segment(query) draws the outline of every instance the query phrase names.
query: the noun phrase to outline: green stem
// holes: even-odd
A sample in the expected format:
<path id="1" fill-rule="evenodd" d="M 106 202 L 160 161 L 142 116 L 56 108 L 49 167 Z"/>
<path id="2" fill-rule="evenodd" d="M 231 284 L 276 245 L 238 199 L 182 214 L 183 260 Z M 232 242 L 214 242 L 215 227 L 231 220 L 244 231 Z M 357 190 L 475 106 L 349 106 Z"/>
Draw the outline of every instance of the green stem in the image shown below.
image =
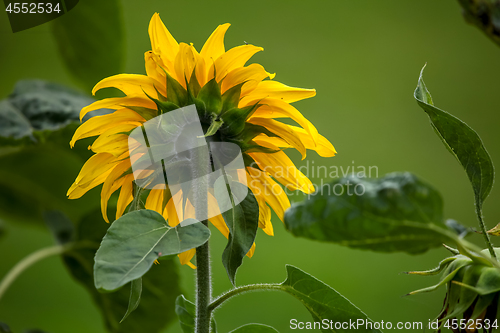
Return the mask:
<path id="1" fill-rule="evenodd" d="M 496 260 L 497 260 L 496 254 L 495 252 L 488 233 L 487 232 L 485 224 L 483 219 L 482 212 L 480 208 L 476 202 L 476 212 L 479 222 L 480 227 L 487 246 L 492 258 Z"/>
<path id="2" fill-rule="evenodd" d="M 208 309 L 210 313 L 213 311 L 229 299 L 240 294 L 256 291 L 262 291 L 277 290 L 284 291 L 285 287 L 280 284 L 256 284 L 252 285 L 248 285 L 240 287 L 233 289 L 226 293 L 220 296 L 209 305 Z"/>
<path id="3" fill-rule="evenodd" d="M 41 260 L 52 256 L 61 254 L 68 250 L 69 246 L 68 244 L 64 245 L 58 245 L 50 247 L 40 249 L 30 254 L 17 263 L 5 276 L 0 283 L 0 300 L 6 291 L 19 275 L 34 264 Z"/>
<path id="4" fill-rule="evenodd" d="M 209 247 L 208 241 L 204 244 L 196 249 L 196 262 L 197 266 L 196 273 L 196 283 L 197 287 L 196 292 L 196 333 L 210 333 L 211 312 L 207 309 L 211 301 L 211 271 Z M 207 220 L 202 223 L 207 225 Z"/>

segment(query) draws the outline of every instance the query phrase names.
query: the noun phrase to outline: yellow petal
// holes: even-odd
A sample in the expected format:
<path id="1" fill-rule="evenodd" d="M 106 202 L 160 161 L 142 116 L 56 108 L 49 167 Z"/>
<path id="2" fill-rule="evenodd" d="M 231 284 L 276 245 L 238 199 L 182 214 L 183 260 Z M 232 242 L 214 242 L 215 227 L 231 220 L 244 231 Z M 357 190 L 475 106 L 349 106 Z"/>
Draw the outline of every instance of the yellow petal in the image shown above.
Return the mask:
<path id="1" fill-rule="evenodd" d="M 158 99 L 156 89 L 165 96 L 166 94 L 166 88 L 164 84 L 162 84 L 151 77 L 143 75 L 129 74 L 119 74 L 104 79 L 95 85 L 92 91 L 93 96 L 98 90 L 105 88 L 112 87 L 119 89 L 128 96 L 140 96 L 145 97 L 144 92 L 153 97 Z"/>
<path id="2" fill-rule="evenodd" d="M 205 59 L 206 59 L 207 63 L 211 64 L 225 52 L 224 41 L 224 37 L 226 32 L 230 25 L 229 22 L 225 24 L 219 25 L 206 41 L 199 54 Z"/>
<path id="3" fill-rule="evenodd" d="M 164 189 L 151 189 L 150 193 L 148 195 L 147 200 L 146 198 L 145 208 L 148 209 L 155 211 L 161 214 L 163 213 L 163 201 Z"/>
<path id="4" fill-rule="evenodd" d="M 134 124 L 128 124 L 120 124 L 107 130 L 98 137 L 90 147 L 95 153 L 106 152 L 110 153 L 115 156 L 119 156 L 129 149 L 129 137 L 126 133 L 138 127 Z"/>
<path id="5" fill-rule="evenodd" d="M 291 190 L 300 190 L 305 193 L 312 193 L 316 190 L 310 180 L 299 170 L 295 166 L 289 158 L 284 152 L 280 151 L 272 154 L 258 153 L 248 153 L 256 162 L 261 170 L 268 173 L 286 187 Z"/>
<path id="6" fill-rule="evenodd" d="M 125 109 L 120 109 L 111 114 L 93 117 L 84 122 L 75 132 L 70 143 L 71 148 L 73 148 L 76 141 L 85 138 L 99 135 L 119 124 L 133 124 L 137 127 L 146 121 L 144 118 L 132 110 L 124 108 Z"/>
<path id="7" fill-rule="evenodd" d="M 265 80 L 260 82 L 258 86 L 249 94 L 240 100 L 239 107 L 247 106 L 261 100 L 265 98 L 272 98 L 276 99 L 281 100 L 287 103 L 292 103 L 303 99 L 312 97 L 316 95 L 316 91 L 313 89 L 306 89 L 300 88 L 290 87 L 279 82 L 271 80 Z"/>
<path id="8" fill-rule="evenodd" d="M 165 66 L 161 62 L 160 57 L 151 51 L 149 51 L 144 53 L 145 62 L 145 66 L 146 72 L 148 77 L 150 77 L 156 81 L 161 83 L 166 86 L 166 79 L 165 70 L 168 70 L 164 67 L 162 68 L 161 66 Z"/>
<path id="9" fill-rule="evenodd" d="M 115 166 L 108 176 L 104 182 L 103 187 L 101 193 L 101 209 L 104 220 L 109 223 L 109 220 L 107 216 L 107 207 L 108 201 L 112 193 L 114 193 L 124 182 L 126 178 L 121 176 L 130 168 L 130 162 L 128 159 L 121 162 Z"/>
<path id="10" fill-rule="evenodd" d="M 172 35 L 170 33 L 163 23 L 158 13 L 155 13 L 151 19 L 148 31 L 150 37 L 151 43 L 152 51 L 160 56 L 164 64 L 168 70 L 172 70 L 175 58 L 179 50 L 179 45 Z"/>
<path id="11" fill-rule="evenodd" d="M 271 218 L 271 213 L 270 208 L 262 196 L 256 196 L 257 201 L 259 206 L 259 226 L 264 232 L 270 236 L 274 236 L 273 225 L 272 227 Z"/>
<path id="12" fill-rule="evenodd" d="M 83 108 L 80 113 L 80 121 L 89 112 L 103 108 L 106 109 L 115 109 L 113 110 L 121 109 L 125 106 L 133 106 L 144 107 L 152 109 L 157 109 L 156 105 L 153 101 L 146 97 L 120 97 L 116 98 L 109 98 L 97 101 Z"/>
<path id="13" fill-rule="evenodd" d="M 208 80 L 213 79 L 214 71 L 214 65 L 216 72 L 216 81 L 219 82 L 230 72 L 236 68 L 243 67 L 248 60 L 256 53 L 263 50 L 263 48 L 250 45 L 242 45 L 233 48 L 228 51 L 215 60 L 215 63 L 211 65 L 208 75 Z"/>
<path id="14" fill-rule="evenodd" d="M 270 118 L 280 118 L 285 117 L 290 118 L 296 122 L 306 130 L 311 136 L 314 143 L 318 138 L 318 132 L 314 125 L 301 114 L 296 108 L 289 104 L 283 101 L 269 98 L 264 100 L 260 101 L 263 105 L 258 108 L 251 117 Z"/>
<path id="15" fill-rule="evenodd" d="M 290 202 L 284 190 L 273 180 L 265 173 L 255 168 L 247 167 L 247 171 L 249 175 L 248 185 L 256 197 L 262 197 L 274 211 L 282 222 L 284 218 L 284 211 L 290 207 Z"/>
<path id="16" fill-rule="evenodd" d="M 132 202 L 133 198 L 133 187 L 132 183 L 134 179 L 133 173 L 128 175 L 123 178 L 125 178 L 122 186 L 120 192 L 119 197 L 117 203 L 116 219 L 119 219 L 123 214 L 127 206 Z"/>
<path id="17" fill-rule="evenodd" d="M 192 73 L 196 65 L 196 58 L 194 52 L 194 47 L 185 43 L 180 43 L 179 47 L 179 51 L 176 56 L 174 64 L 175 68 L 175 74 L 174 78 L 186 89 L 186 79 L 191 78 Z"/>
<path id="18" fill-rule="evenodd" d="M 196 249 L 190 249 L 190 250 L 183 252 L 178 255 L 180 262 L 182 265 L 186 265 L 186 264 L 190 267 L 194 269 L 196 269 L 196 266 L 195 266 L 190 262 L 196 253 Z"/>
<path id="19" fill-rule="evenodd" d="M 221 92 L 223 93 L 229 89 L 241 83 L 246 82 L 242 87 L 241 92 L 241 97 L 245 96 L 255 89 L 259 83 L 261 81 L 268 77 L 271 78 L 274 76 L 265 71 L 264 67 L 259 64 L 250 64 L 249 66 L 237 68 L 228 73 L 222 81 L 221 88 Z"/>
<path id="20" fill-rule="evenodd" d="M 247 256 L 250 258 L 252 257 L 255 251 L 255 246 L 256 248 L 255 241 L 246 255 Z"/>
<path id="21" fill-rule="evenodd" d="M 301 139 L 290 126 L 280 122 L 273 119 L 252 117 L 247 121 L 253 124 L 262 126 L 266 128 L 273 133 L 277 135 L 287 142 L 291 146 L 298 150 L 301 154 L 303 160 L 306 156 L 306 148 L 302 142 Z"/>

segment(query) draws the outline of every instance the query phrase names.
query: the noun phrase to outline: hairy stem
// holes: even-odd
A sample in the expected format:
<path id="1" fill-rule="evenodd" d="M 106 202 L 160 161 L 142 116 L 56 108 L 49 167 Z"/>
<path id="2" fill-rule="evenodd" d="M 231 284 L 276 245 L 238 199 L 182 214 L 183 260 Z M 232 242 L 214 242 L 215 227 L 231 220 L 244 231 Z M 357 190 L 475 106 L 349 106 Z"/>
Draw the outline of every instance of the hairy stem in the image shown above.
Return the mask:
<path id="1" fill-rule="evenodd" d="M 493 259 L 497 259 L 496 254 L 495 252 L 485 225 L 483 218 L 481 209 L 479 208 L 477 204 L 476 205 L 476 212 L 481 230 L 487 246 L 490 253 Z"/>
<path id="2" fill-rule="evenodd" d="M 248 285 L 236 288 L 231 290 L 224 294 L 220 296 L 209 305 L 208 309 L 211 313 L 213 311 L 225 302 L 231 298 L 240 294 L 246 293 L 254 291 L 262 291 L 279 290 L 284 291 L 286 287 L 285 287 L 280 284 L 254 284 L 252 285 Z"/>

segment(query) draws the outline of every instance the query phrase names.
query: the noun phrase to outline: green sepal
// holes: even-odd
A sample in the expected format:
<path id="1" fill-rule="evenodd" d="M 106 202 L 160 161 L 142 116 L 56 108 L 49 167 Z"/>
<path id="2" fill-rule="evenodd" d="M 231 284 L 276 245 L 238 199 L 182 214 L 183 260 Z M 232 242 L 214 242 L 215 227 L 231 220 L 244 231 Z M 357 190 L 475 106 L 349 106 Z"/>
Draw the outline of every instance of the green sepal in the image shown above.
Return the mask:
<path id="1" fill-rule="evenodd" d="M 197 97 L 199 99 L 204 102 L 206 109 L 206 113 L 219 115 L 221 113 L 222 105 L 222 99 L 220 87 L 214 76 L 214 78 L 206 83 L 201 89 Z"/>
<path id="2" fill-rule="evenodd" d="M 180 108 L 178 105 L 170 101 L 162 101 L 152 97 L 153 96 L 148 95 L 145 91 L 143 91 L 146 95 L 147 97 L 153 101 L 154 101 L 157 106 L 158 110 L 158 115 L 166 113 Z"/>
<path id="3" fill-rule="evenodd" d="M 187 82 L 187 105 L 195 105 L 200 121 L 207 118 L 206 106 L 204 102 L 200 99 L 198 98 L 197 97 L 201 88 L 196 88 L 200 86 L 199 85 L 197 80 L 196 77 L 192 77 L 190 83 L 189 81 L 189 85 Z M 196 82 L 196 84 L 190 84 L 193 82 L 193 78 Z"/>
<path id="4" fill-rule="evenodd" d="M 241 89 L 244 83 L 246 83 L 247 82 L 243 82 L 229 89 L 223 94 L 222 95 L 222 112 L 233 109 L 238 107 L 238 104 L 240 99 L 241 93 Z"/>
<path id="5" fill-rule="evenodd" d="M 188 96 L 189 98 L 189 93 L 190 91 L 193 97 L 197 97 L 201 89 L 201 87 L 197 79 L 195 72 L 196 67 L 195 67 L 192 72 L 191 77 L 187 83 L 186 81 L 186 84 L 188 92 Z"/>
<path id="6" fill-rule="evenodd" d="M 174 79 L 165 71 L 166 76 L 167 90 L 167 101 L 172 103 L 181 107 L 188 105 L 187 100 L 188 102 L 188 96 L 187 91 L 178 81 Z"/>
<path id="7" fill-rule="evenodd" d="M 225 122 L 221 119 L 213 119 L 209 127 L 204 136 L 205 137 L 213 136 L 219 129 L 223 124 Z"/>
<path id="8" fill-rule="evenodd" d="M 436 275 L 440 273 L 442 271 L 452 262 L 457 258 L 454 257 L 450 257 L 441 261 L 437 267 L 433 269 L 424 271 L 413 271 L 405 272 L 406 274 L 415 275 Z"/>
<path id="9" fill-rule="evenodd" d="M 262 105 L 257 103 L 256 104 L 248 106 L 241 108 L 234 108 L 227 111 L 220 115 L 226 124 L 223 129 L 224 134 L 231 136 L 235 136 L 241 133 L 245 128 L 246 120 Z"/>
<path id="10" fill-rule="evenodd" d="M 244 130 L 238 135 L 234 139 L 239 140 L 242 142 L 248 142 L 252 140 L 257 136 L 261 134 L 265 134 L 269 137 L 279 137 L 279 136 L 269 130 L 265 127 L 260 125 L 250 124 L 252 123 L 245 122 L 244 126 Z"/>
<path id="11" fill-rule="evenodd" d="M 127 108 L 135 112 L 141 116 L 147 121 L 157 116 L 158 114 L 158 110 L 143 107 L 133 106 L 124 106 L 122 107 Z"/>
<path id="12" fill-rule="evenodd" d="M 255 153 L 253 152 L 272 154 L 270 153 L 275 153 L 281 151 L 281 149 L 276 150 L 256 144 L 255 142 L 251 141 L 244 143 L 234 140 L 228 140 L 229 142 L 233 142 L 239 145 L 243 153 Z"/>

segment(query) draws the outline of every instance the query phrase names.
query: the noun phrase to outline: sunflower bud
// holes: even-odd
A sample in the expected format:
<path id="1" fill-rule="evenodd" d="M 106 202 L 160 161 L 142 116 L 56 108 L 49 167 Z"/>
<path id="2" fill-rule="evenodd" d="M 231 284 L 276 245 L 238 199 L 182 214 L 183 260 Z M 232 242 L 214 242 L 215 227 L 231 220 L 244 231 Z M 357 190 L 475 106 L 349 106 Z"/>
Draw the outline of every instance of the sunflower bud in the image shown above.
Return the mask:
<path id="1" fill-rule="evenodd" d="M 463 332 L 472 333 L 482 329 L 486 332 L 497 332 L 500 326 L 500 280 L 500 267 L 485 259 L 489 255 L 487 249 L 480 252 L 483 256 L 476 256 L 471 253 L 467 255 L 460 254 L 444 259 L 437 268 L 428 271 L 418 272 L 408 272 L 408 274 L 425 275 L 434 275 L 443 272 L 440 282 L 436 285 L 409 293 L 409 295 L 425 292 L 433 291 L 445 284 L 447 289 L 443 308 L 438 317 L 439 328 L 448 328 L 455 332 Z M 497 256 L 500 256 L 500 247 L 495 249 Z M 464 325 L 455 325 L 458 321 Z"/>

